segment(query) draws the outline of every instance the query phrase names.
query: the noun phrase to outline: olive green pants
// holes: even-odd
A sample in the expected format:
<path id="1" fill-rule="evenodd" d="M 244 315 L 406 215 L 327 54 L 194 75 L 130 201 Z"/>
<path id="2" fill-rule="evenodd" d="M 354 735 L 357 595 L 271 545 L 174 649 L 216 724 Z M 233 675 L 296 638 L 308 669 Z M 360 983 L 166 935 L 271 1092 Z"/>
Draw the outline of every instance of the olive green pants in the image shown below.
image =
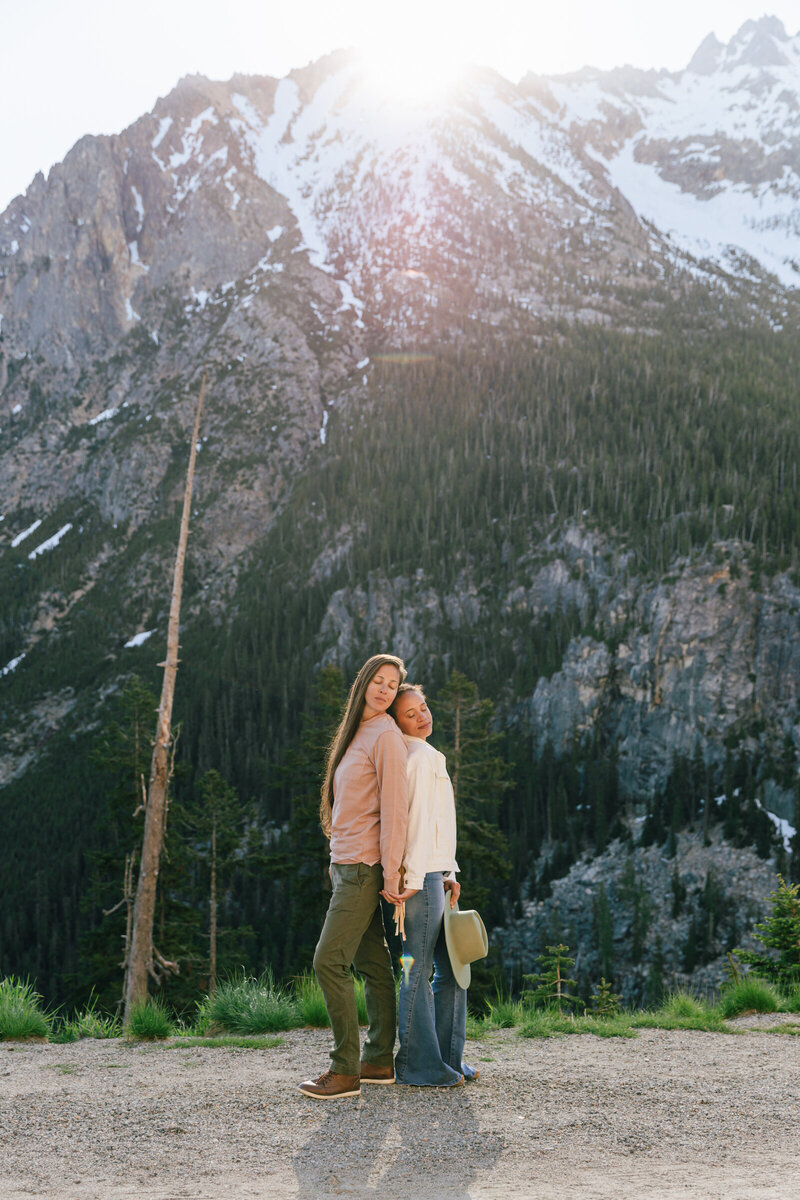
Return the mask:
<path id="1" fill-rule="evenodd" d="M 391 959 L 384 932 L 380 900 L 383 874 L 381 865 L 357 864 L 332 864 L 331 871 L 333 890 L 328 911 L 314 956 L 314 969 L 323 994 L 332 1029 L 334 1045 L 331 1055 L 331 1071 L 352 1076 L 359 1074 L 361 1057 L 358 1019 L 351 963 L 364 978 L 366 1007 L 369 1026 L 363 1053 L 364 1061 L 379 1066 L 392 1066 L 396 1026 L 396 994 Z"/>

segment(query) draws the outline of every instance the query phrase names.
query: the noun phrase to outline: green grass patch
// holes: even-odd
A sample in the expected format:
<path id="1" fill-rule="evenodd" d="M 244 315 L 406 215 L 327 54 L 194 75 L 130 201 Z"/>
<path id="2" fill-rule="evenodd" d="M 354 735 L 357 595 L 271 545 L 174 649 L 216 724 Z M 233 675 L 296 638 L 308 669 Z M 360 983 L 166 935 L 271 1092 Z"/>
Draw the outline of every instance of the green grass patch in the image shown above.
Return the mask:
<path id="1" fill-rule="evenodd" d="M 479 1018 L 468 1012 L 466 1024 L 466 1037 L 470 1040 L 475 1040 L 479 1039 L 485 1034 L 486 1030 L 483 1018 Z"/>
<path id="2" fill-rule="evenodd" d="M 169 1043 L 170 1048 L 184 1048 L 191 1047 L 214 1048 L 256 1049 L 272 1049 L 283 1045 L 285 1040 L 281 1037 L 258 1037 L 215 1036 L 217 1037 L 181 1037 Z"/>
<path id="3" fill-rule="evenodd" d="M 163 1040 L 172 1036 L 175 1032 L 172 1018 L 165 1008 L 156 1000 L 149 998 L 133 1007 L 129 1020 L 125 1028 L 125 1034 L 130 1040 L 139 1041 L 154 1041 Z"/>
<path id="4" fill-rule="evenodd" d="M 306 972 L 295 979 L 294 984 L 294 989 L 299 1019 L 302 1025 L 318 1028 L 324 1028 L 329 1026 L 329 1020 L 322 991 L 313 973 Z"/>
<path id="5" fill-rule="evenodd" d="M 601 1037 L 635 1037 L 630 1015 L 623 1012 L 607 1018 L 589 1015 L 577 1016 L 554 1009 L 527 1009 L 520 1027 L 521 1036 L 532 1038 L 546 1038 L 577 1034 L 591 1034 Z"/>
<path id="6" fill-rule="evenodd" d="M 54 1023 L 49 1040 L 55 1043 L 71 1043 L 85 1038 L 102 1039 L 120 1038 L 124 1035 L 120 1019 L 99 1012 L 95 1003 L 90 1003 L 87 1007 L 69 1019 L 60 1019 Z"/>
<path id="7" fill-rule="evenodd" d="M 485 1029 L 499 1029 L 512 1028 L 521 1024 L 527 1014 L 520 1003 L 512 1001 L 509 997 L 497 994 L 494 1000 L 486 1000 L 487 1011 L 481 1022 Z"/>
<path id="8" fill-rule="evenodd" d="M 41 997 L 29 982 L 11 976 L 0 981 L 0 1041 L 33 1040 L 45 1040 L 49 1037 L 53 1022 L 53 1016 L 44 1009 Z"/>
<path id="9" fill-rule="evenodd" d="M 670 994 L 658 1009 L 627 1015 L 631 1028 L 655 1028 L 667 1030 L 690 1030 L 716 1032 L 733 1032 L 725 1026 L 724 1017 L 719 1007 L 712 1006 L 688 992 L 679 990 Z"/>
<path id="10" fill-rule="evenodd" d="M 359 1024 L 363 1026 L 369 1024 L 368 1020 L 365 997 L 364 986 L 364 980 L 359 977 L 355 977 L 354 981 L 355 985 L 355 994 Z"/>
<path id="11" fill-rule="evenodd" d="M 784 999 L 772 984 L 754 975 L 749 975 L 726 988 L 721 998 L 719 1008 L 724 1017 L 731 1018 L 750 1012 L 770 1013 L 779 1011 L 784 1003 Z"/>
<path id="12" fill-rule="evenodd" d="M 784 993 L 782 1006 L 782 1010 L 791 1013 L 800 1013 L 800 986 L 794 986 L 788 993 Z"/>
<path id="13" fill-rule="evenodd" d="M 286 990 L 276 985 L 271 972 L 267 970 L 258 978 L 241 975 L 222 981 L 217 987 L 214 996 L 209 996 L 199 1003 L 195 1029 L 198 1034 L 212 1034 L 255 1035 L 283 1031 L 297 1027 L 301 1022 L 296 1001 Z"/>

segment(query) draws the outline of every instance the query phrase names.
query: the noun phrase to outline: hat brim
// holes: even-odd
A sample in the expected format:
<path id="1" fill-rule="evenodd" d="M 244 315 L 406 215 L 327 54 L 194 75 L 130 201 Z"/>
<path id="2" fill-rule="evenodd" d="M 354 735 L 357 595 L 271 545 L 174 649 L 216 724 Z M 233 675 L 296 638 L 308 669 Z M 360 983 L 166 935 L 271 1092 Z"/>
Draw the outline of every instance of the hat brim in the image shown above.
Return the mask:
<path id="1" fill-rule="evenodd" d="M 451 909 L 449 893 L 445 893 L 444 929 L 447 949 L 454 977 L 459 987 L 465 990 L 469 988 L 471 981 L 471 967 L 469 963 L 463 961 L 458 954 L 454 941 L 451 926 L 451 912 L 458 912 L 458 905 Z"/>

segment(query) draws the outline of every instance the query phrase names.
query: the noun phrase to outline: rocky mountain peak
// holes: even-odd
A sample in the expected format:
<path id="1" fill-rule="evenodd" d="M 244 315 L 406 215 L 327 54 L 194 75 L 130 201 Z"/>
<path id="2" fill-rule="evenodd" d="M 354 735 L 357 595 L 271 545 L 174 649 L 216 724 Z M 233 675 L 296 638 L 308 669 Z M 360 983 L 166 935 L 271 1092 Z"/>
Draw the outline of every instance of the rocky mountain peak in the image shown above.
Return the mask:
<path id="1" fill-rule="evenodd" d="M 784 67 L 796 61 L 798 50 L 795 39 L 790 38 L 782 22 L 775 16 L 765 16 L 757 20 L 748 20 L 738 30 L 727 45 L 719 40 L 714 33 L 710 33 L 701 43 L 686 68 L 690 74 L 711 76 L 718 71 L 728 73 L 742 66 L 762 68 Z"/>
<path id="2" fill-rule="evenodd" d="M 718 39 L 714 33 L 710 33 L 701 43 L 687 66 L 687 72 L 699 75 L 711 75 L 717 70 L 721 58 L 725 50 L 725 45 Z"/>
<path id="3" fill-rule="evenodd" d="M 728 44 L 724 67 L 729 70 L 741 65 L 760 67 L 784 66 L 791 62 L 794 57 L 792 43 L 782 22 L 775 16 L 765 16 L 757 20 L 749 20 L 743 24 Z"/>

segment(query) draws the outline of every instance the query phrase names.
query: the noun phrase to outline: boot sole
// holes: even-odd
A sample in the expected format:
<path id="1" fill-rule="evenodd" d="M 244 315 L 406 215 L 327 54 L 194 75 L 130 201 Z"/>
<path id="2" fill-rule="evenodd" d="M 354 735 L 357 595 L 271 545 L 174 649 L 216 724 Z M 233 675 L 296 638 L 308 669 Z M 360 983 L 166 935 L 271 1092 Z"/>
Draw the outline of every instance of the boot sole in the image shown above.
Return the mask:
<path id="1" fill-rule="evenodd" d="M 351 1097 L 359 1097 L 361 1094 L 360 1088 L 357 1090 L 340 1092 L 329 1094 L 307 1090 L 302 1087 L 297 1088 L 303 1095 L 316 1100 L 333 1100 Z"/>
<path id="2" fill-rule="evenodd" d="M 361 1082 L 362 1086 L 366 1084 L 375 1085 L 394 1085 L 396 1081 L 394 1078 L 381 1079 L 367 1078 L 362 1077 Z"/>

